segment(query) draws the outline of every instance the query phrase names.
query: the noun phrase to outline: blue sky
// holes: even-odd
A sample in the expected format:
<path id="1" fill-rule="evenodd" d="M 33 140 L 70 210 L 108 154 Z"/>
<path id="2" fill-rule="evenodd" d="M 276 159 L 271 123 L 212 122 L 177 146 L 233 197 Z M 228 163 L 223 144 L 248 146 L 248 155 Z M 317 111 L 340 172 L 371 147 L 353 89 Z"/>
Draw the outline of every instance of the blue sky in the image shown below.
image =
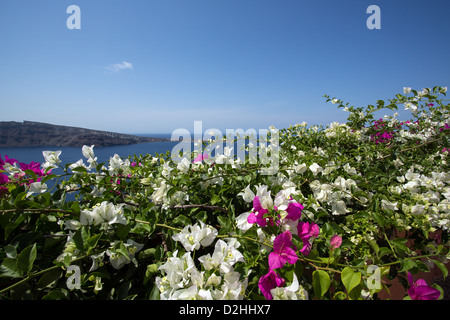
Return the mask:
<path id="1" fill-rule="evenodd" d="M 280 128 L 305 121 L 309 124 L 327 124 L 333 121 L 345 122 L 347 114 L 330 103 L 325 103 L 324 94 L 340 98 L 356 106 L 365 106 L 401 93 L 404 86 L 420 89 L 437 85 L 448 86 L 450 81 L 450 2 L 446 0 L 314 0 L 39 0 L 1 0 L 0 5 L 0 91 L 1 121 L 17 121 L 28 120 L 128 133 L 169 133 L 178 128 L 186 128 L 192 132 L 195 120 L 203 121 L 203 128 L 234 129 L 263 129 L 271 125 Z M 66 21 L 71 15 L 65 12 L 70 5 L 78 5 L 81 11 L 81 30 L 68 30 Z M 381 10 L 381 29 L 368 30 L 366 20 L 371 16 L 365 12 L 370 5 L 378 5 Z"/>

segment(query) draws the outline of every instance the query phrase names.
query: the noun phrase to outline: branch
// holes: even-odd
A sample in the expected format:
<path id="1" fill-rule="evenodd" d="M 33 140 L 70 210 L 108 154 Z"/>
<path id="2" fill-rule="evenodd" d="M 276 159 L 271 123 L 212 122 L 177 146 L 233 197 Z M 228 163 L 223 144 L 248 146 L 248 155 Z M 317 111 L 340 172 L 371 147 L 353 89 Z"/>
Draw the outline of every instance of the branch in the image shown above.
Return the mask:
<path id="1" fill-rule="evenodd" d="M 174 209 L 185 209 L 196 208 L 200 208 L 214 210 L 219 210 L 223 212 L 228 212 L 228 209 L 222 207 L 209 205 L 199 204 L 191 204 L 187 205 L 178 205 L 169 207 L 169 208 Z"/>
<path id="2" fill-rule="evenodd" d="M 416 146 L 405 149 L 404 149 L 397 152 L 402 153 L 404 152 L 413 150 L 421 147 L 428 144 L 442 140 L 442 138 L 437 138 L 439 139 L 434 139 L 423 143 Z M 391 153 L 387 155 L 380 158 L 375 159 L 377 160 L 381 160 L 387 158 L 391 156 Z"/>
<path id="3" fill-rule="evenodd" d="M 4 213 L 13 212 L 33 212 L 37 213 L 50 212 L 56 212 L 68 214 L 73 214 L 73 212 L 61 209 L 57 209 L 43 208 L 42 209 L 36 208 L 17 208 L 13 209 L 4 209 L 0 210 L 0 212 Z"/>
<path id="4" fill-rule="evenodd" d="M 227 211 L 228 213 L 228 209 L 223 207 L 210 205 L 204 204 L 189 204 L 185 205 L 178 205 L 167 207 L 170 209 L 181 209 L 200 208 L 212 210 L 219 210 L 226 213 Z M 120 203 L 122 203 L 133 206 L 138 207 L 141 205 L 139 204 L 127 201 L 123 201 Z"/>

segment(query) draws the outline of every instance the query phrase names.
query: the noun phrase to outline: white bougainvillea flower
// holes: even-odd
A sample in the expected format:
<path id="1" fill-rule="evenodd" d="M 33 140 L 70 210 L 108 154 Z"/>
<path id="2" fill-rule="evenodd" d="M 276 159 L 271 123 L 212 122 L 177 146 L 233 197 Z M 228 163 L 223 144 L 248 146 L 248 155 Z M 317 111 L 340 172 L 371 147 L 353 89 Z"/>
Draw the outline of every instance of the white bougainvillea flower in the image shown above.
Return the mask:
<path id="1" fill-rule="evenodd" d="M 233 148 L 226 146 L 225 145 L 223 154 L 216 156 L 215 163 L 218 164 L 232 164 L 234 163 L 233 158 L 234 154 L 232 152 Z"/>
<path id="2" fill-rule="evenodd" d="M 57 151 L 43 151 L 42 153 L 45 161 L 42 165 L 42 166 L 44 170 L 48 168 L 56 168 L 59 163 L 60 165 L 61 161 L 59 158 L 62 152 L 63 151 L 59 150 Z"/>
<path id="3" fill-rule="evenodd" d="M 296 165 L 295 164 L 294 169 L 295 173 L 300 174 L 304 174 L 302 173 L 306 172 L 307 168 L 308 168 L 306 164 L 304 163 Z"/>
<path id="4" fill-rule="evenodd" d="M 171 297 L 171 300 L 213 300 L 211 293 L 209 290 L 205 290 L 200 288 L 196 285 L 191 285 L 191 286 L 185 289 L 183 289 L 175 291 Z"/>
<path id="5" fill-rule="evenodd" d="M 123 204 L 115 205 L 106 201 L 102 202 L 102 203 L 95 206 L 90 210 L 85 209 L 80 211 L 80 217 L 79 221 L 75 220 L 69 220 L 65 222 L 65 228 L 71 230 L 75 230 L 82 226 L 100 225 L 105 224 L 105 225 L 122 224 L 126 225 L 127 221 L 123 213 Z"/>
<path id="6" fill-rule="evenodd" d="M 253 213 L 249 212 L 245 212 L 236 217 L 236 227 L 241 230 L 245 232 L 253 226 L 254 225 L 248 222 L 248 217 Z"/>
<path id="7" fill-rule="evenodd" d="M 177 164 L 177 169 L 183 173 L 187 173 L 191 165 L 191 163 L 186 157 L 182 157 L 184 158 Z"/>
<path id="8" fill-rule="evenodd" d="M 82 210 L 80 213 L 80 223 L 85 226 L 94 225 L 97 221 L 98 220 L 95 215 L 93 211 L 89 210 Z"/>
<path id="9" fill-rule="evenodd" d="M 73 170 L 77 168 L 84 168 L 88 170 L 89 169 L 88 166 L 85 165 L 83 159 L 79 159 L 78 161 L 74 163 L 69 166 L 70 169 Z"/>
<path id="10" fill-rule="evenodd" d="M 314 176 L 315 176 L 324 169 L 317 164 L 318 163 L 313 163 L 313 164 L 309 166 L 309 168 L 312 172 Z"/>
<path id="11" fill-rule="evenodd" d="M 118 154 L 115 154 L 114 156 L 110 158 L 109 163 L 108 170 L 111 175 L 118 174 L 121 170 L 124 175 L 127 175 L 131 173 L 130 167 L 131 163 L 129 159 L 122 160 Z"/>
<path id="12" fill-rule="evenodd" d="M 189 252 L 185 253 L 182 257 L 178 257 L 178 250 L 173 252 L 173 253 L 164 264 L 159 267 L 163 274 L 163 277 L 155 277 L 155 283 L 160 291 L 160 299 L 165 300 L 171 299 L 173 294 L 179 289 L 183 289 L 191 284 L 190 277 L 191 273 L 198 272 L 194 264 L 194 262 Z"/>
<path id="13" fill-rule="evenodd" d="M 255 194 L 251 191 L 250 186 L 249 184 L 244 190 L 244 191 L 239 193 L 238 196 L 242 196 L 243 200 L 247 202 L 248 203 L 252 202 L 255 196 Z"/>
<path id="14" fill-rule="evenodd" d="M 94 220 L 94 224 L 106 223 L 110 225 L 117 223 L 126 225 L 127 221 L 123 213 L 123 208 L 124 204 L 115 205 L 112 203 L 104 201 L 100 204 L 95 206 L 92 210 L 92 215 Z"/>
<path id="15" fill-rule="evenodd" d="M 231 271 L 224 275 L 224 282 L 220 290 L 222 294 L 220 299 L 231 300 L 242 300 L 243 297 L 248 284 L 248 280 L 247 277 L 244 281 L 240 281 L 240 273 L 231 270 Z"/>
<path id="16" fill-rule="evenodd" d="M 91 145 L 90 147 L 86 145 L 83 145 L 82 149 L 82 153 L 85 158 L 88 159 L 94 159 L 95 157 L 94 150 L 93 152 L 94 145 Z"/>
<path id="17" fill-rule="evenodd" d="M 93 261 L 91 268 L 90 267 L 89 272 L 91 272 L 97 270 L 99 266 L 102 266 L 103 264 L 104 254 L 105 256 L 106 251 L 104 251 L 98 254 L 91 255 L 90 257 Z"/>
<path id="18" fill-rule="evenodd" d="M 34 182 L 29 185 L 28 193 L 27 191 L 27 197 L 33 194 L 40 194 L 45 192 L 49 189 L 48 188 L 47 184 L 39 182 Z"/>
<path id="19" fill-rule="evenodd" d="M 128 239 L 126 243 L 123 243 L 126 251 L 126 255 L 125 256 L 123 250 L 117 250 L 116 247 L 118 241 L 113 242 L 111 249 L 106 250 L 106 254 L 109 256 L 111 265 L 116 269 L 120 269 L 125 265 L 130 263 L 134 257 L 136 253 L 142 249 L 144 245 L 136 242 L 134 240 Z"/>
<path id="20" fill-rule="evenodd" d="M 383 199 L 381 202 L 381 205 L 382 209 L 387 210 L 391 210 L 393 211 L 398 210 L 397 206 L 397 202 L 391 202 Z"/>
<path id="21" fill-rule="evenodd" d="M 341 215 L 345 214 L 349 211 L 346 206 L 345 202 L 342 200 L 333 200 L 331 201 L 332 209 L 332 214 L 335 215 Z"/>
<path id="22" fill-rule="evenodd" d="M 282 190 L 276 194 L 274 201 L 274 205 L 277 209 L 278 210 L 283 210 L 283 211 L 287 210 L 288 207 L 290 203 L 295 202 L 292 199 L 291 195 L 290 190 Z"/>
<path id="23" fill-rule="evenodd" d="M 173 235 L 172 239 L 181 242 L 186 251 L 198 250 L 201 246 L 205 247 L 210 245 L 214 240 L 218 234 L 218 230 L 212 227 L 213 226 L 206 225 L 201 221 L 199 221 L 200 225 L 197 223 L 193 225 L 189 225 L 183 228 L 182 232 Z"/>
<path id="24" fill-rule="evenodd" d="M 291 284 L 291 285 L 284 287 L 276 287 L 270 290 L 270 292 L 273 298 L 273 300 L 307 300 L 308 298 L 308 294 L 306 290 L 301 286 L 299 284 L 297 277 L 294 272 L 293 276 L 293 280 Z"/>
<path id="25" fill-rule="evenodd" d="M 228 243 L 220 239 L 216 242 L 215 249 L 213 255 L 209 254 L 199 257 L 199 261 L 203 264 L 203 266 L 207 272 L 212 269 L 219 269 L 221 273 L 225 274 L 231 271 L 234 264 L 240 261 L 244 261 L 244 257 L 237 249 L 239 243 L 233 239 L 228 242 Z"/>
<path id="26" fill-rule="evenodd" d="M 267 191 L 268 187 L 267 185 L 259 185 L 255 188 L 257 189 L 256 196 L 257 197 L 259 198 L 259 202 L 262 208 L 268 210 L 273 208 L 273 200 L 271 196 L 271 191 Z M 253 201 L 256 199 L 252 199 Z"/>
<path id="27" fill-rule="evenodd" d="M 94 145 L 89 146 L 85 145 L 82 148 L 82 153 L 85 158 L 86 158 L 90 165 L 89 168 L 95 167 L 97 164 L 97 156 L 96 158 L 93 150 L 94 146 Z"/>
<path id="28" fill-rule="evenodd" d="M 156 204 L 162 204 L 167 200 L 167 196 L 166 196 L 168 189 L 168 187 L 165 181 L 163 180 L 160 185 L 161 186 L 157 187 L 151 196 L 151 200 Z"/>

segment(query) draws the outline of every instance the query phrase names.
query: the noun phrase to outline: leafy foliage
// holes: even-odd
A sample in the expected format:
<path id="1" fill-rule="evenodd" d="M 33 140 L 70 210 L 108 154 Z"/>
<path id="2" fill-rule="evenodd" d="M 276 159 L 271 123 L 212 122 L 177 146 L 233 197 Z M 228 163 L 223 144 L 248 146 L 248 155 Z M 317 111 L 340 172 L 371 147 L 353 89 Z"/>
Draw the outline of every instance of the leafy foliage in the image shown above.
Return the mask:
<path id="1" fill-rule="evenodd" d="M 433 263 L 447 276 L 446 262 L 449 257 L 450 191 L 447 159 L 449 151 L 449 105 L 439 97 L 446 94 L 446 88 L 435 87 L 417 91 L 408 88 L 391 100 L 364 108 L 350 106 L 335 98 L 325 98 L 350 113 L 346 124 L 333 123 L 325 128 L 300 124 L 279 130 L 279 144 L 258 149 L 279 161 L 279 167 L 269 175 L 263 173 L 271 164 L 261 160 L 239 159 L 228 151 L 218 155 L 189 154 L 189 159 L 174 163 L 170 153 L 153 155 L 133 155 L 123 159 L 116 155 L 107 163 L 98 163 L 92 146 L 83 146 L 83 153 L 87 161 L 61 166 L 58 152 L 44 152 L 45 161 L 40 167 L 33 163 L 26 166 L 8 158 L 1 160 L 0 185 L 0 294 L 3 299 L 283 299 L 377 299 L 377 293 L 388 288 L 388 281 L 397 278 L 408 288 L 407 275 L 429 270 Z M 400 122 L 396 114 L 375 120 L 374 113 L 383 109 L 397 110 L 400 105 L 411 111 L 412 119 Z M 419 294 L 430 287 L 416 280 L 414 298 L 436 297 L 435 292 Z M 74 266 L 80 273 L 68 273 L 69 266 Z M 59 166 L 63 174 L 52 173 Z"/>

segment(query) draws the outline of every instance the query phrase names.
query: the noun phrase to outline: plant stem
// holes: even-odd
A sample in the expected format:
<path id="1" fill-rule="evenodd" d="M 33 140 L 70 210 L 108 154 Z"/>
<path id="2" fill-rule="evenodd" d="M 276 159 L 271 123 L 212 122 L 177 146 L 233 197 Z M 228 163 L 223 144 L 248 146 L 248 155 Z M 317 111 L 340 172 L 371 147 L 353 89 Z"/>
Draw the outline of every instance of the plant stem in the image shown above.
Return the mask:
<path id="1" fill-rule="evenodd" d="M 58 265 L 56 265 L 40 271 L 32 274 L 30 274 L 25 278 L 5 288 L 0 290 L 0 294 L 2 294 L 12 289 L 13 289 L 21 284 L 26 282 L 41 275 L 53 270 L 55 270 L 62 267 Z M 77 258 L 71 261 L 71 263 L 73 263 L 84 259 L 90 256 L 92 254 L 88 254 Z"/>
<path id="2" fill-rule="evenodd" d="M 39 213 L 52 212 L 56 212 L 68 214 L 73 214 L 73 212 L 61 209 L 55 209 L 45 208 L 41 209 L 37 208 L 18 208 L 14 209 L 4 209 L 0 210 L 0 212 L 4 213 L 13 212 L 28 212 Z"/>
<path id="3" fill-rule="evenodd" d="M 181 229 L 164 224 L 160 224 L 156 223 L 155 225 L 159 227 L 161 227 L 181 232 L 183 230 Z M 149 225 L 153 223 L 150 222 L 136 219 L 134 220 L 139 223 L 149 224 Z"/>

